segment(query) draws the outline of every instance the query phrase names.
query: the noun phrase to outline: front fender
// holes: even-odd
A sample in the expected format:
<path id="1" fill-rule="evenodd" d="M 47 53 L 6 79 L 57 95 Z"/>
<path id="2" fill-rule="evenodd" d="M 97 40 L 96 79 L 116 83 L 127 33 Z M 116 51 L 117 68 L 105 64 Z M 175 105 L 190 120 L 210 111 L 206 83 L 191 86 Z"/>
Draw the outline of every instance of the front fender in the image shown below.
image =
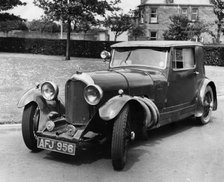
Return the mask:
<path id="1" fill-rule="evenodd" d="M 46 101 L 41 94 L 40 90 L 36 87 L 29 90 L 22 96 L 17 105 L 19 109 L 27 105 L 32 102 L 38 103 L 37 104 L 40 110 L 45 112 L 46 113 L 50 112 L 51 111 L 55 111 L 61 114 L 62 116 L 65 112 L 65 107 L 63 103 L 61 101 L 57 100 L 50 101 Z"/>
<path id="2" fill-rule="evenodd" d="M 32 102 L 33 102 L 37 103 L 40 109 L 42 110 L 44 107 L 44 101 L 45 101 L 41 94 L 39 89 L 36 87 L 34 88 L 32 88 L 26 92 L 25 93 L 21 98 L 18 103 L 17 106 L 19 108 L 21 108 Z"/>
<path id="3" fill-rule="evenodd" d="M 159 112 L 156 106 L 150 99 L 143 97 L 133 97 L 125 95 L 121 95 L 123 96 L 116 96 L 111 99 L 104 105 L 99 109 L 99 115 L 101 118 L 102 119 L 108 121 L 114 119 L 120 112 L 124 106 L 125 104 L 130 103 L 132 101 L 139 104 L 142 108 L 144 112 L 144 118 L 145 118 L 143 122 L 144 126 L 150 127 L 150 126 L 158 123 L 159 117 Z"/>
<path id="4" fill-rule="evenodd" d="M 124 107 L 125 104 L 132 99 L 130 96 L 125 95 L 119 96 L 121 95 L 117 96 L 116 96 L 112 98 L 108 101 L 107 101 L 105 105 L 102 106 L 99 110 L 99 115 L 102 119 L 107 121 L 115 118 L 123 107 Z"/>
<path id="5" fill-rule="evenodd" d="M 39 122 L 38 131 L 40 131 L 44 130 L 45 127 L 47 122 L 49 119 L 49 115 L 53 110 L 61 115 L 64 115 L 65 113 L 65 107 L 63 103 L 57 99 L 52 101 L 47 101 L 43 98 L 39 89 L 37 88 L 32 88 L 25 93 L 20 100 L 19 99 L 18 106 L 19 108 L 24 107 L 28 105 L 33 102 L 35 102 L 38 106 L 40 110 L 40 115 Z"/>

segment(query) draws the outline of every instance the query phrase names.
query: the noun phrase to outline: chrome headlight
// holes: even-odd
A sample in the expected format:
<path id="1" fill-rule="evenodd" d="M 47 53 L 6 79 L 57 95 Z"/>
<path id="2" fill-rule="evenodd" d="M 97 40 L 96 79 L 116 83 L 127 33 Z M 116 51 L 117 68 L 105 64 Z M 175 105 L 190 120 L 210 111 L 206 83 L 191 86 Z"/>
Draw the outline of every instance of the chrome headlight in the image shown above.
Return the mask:
<path id="1" fill-rule="evenodd" d="M 59 90 L 57 85 L 52 82 L 44 82 L 41 86 L 41 93 L 44 98 L 49 101 L 55 99 L 58 95 L 58 90 Z"/>
<path id="2" fill-rule="evenodd" d="M 84 90 L 84 97 L 87 103 L 91 105 L 97 105 L 99 103 L 103 96 L 103 92 L 101 88 L 97 85 L 88 85 Z"/>
<path id="3" fill-rule="evenodd" d="M 102 51 L 100 55 L 102 59 L 106 59 L 111 57 L 111 56 L 110 52 L 106 51 Z"/>

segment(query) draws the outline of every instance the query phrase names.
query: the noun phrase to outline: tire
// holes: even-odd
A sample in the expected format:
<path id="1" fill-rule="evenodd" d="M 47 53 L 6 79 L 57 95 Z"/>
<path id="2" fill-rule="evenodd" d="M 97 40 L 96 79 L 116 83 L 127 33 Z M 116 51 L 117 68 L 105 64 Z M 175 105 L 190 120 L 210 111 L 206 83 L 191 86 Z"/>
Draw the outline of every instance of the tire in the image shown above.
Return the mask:
<path id="1" fill-rule="evenodd" d="M 113 128 L 112 136 L 111 153 L 112 163 L 114 170 L 115 170 L 119 171 L 123 169 L 126 163 L 127 157 L 127 146 L 130 139 L 131 132 L 129 122 L 130 122 L 129 119 L 130 115 L 129 114 L 129 107 L 127 104 L 122 110 L 115 120 Z"/>
<path id="2" fill-rule="evenodd" d="M 29 149 L 34 152 L 37 152 L 41 150 L 37 148 L 37 141 L 35 137 L 38 126 L 39 120 L 39 109 L 36 103 L 32 103 L 25 106 L 23 113 L 22 120 L 22 134 L 24 142 L 28 149 Z"/>
<path id="3" fill-rule="evenodd" d="M 203 113 L 201 117 L 198 117 L 196 118 L 199 124 L 204 125 L 209 123 L 211 119 L 212 109 L 213 111 L 214 99 L 214 95 L 211 87 L 209 86 L 207 86 L 205 92 L 205 94 L 203 100 Z"/>

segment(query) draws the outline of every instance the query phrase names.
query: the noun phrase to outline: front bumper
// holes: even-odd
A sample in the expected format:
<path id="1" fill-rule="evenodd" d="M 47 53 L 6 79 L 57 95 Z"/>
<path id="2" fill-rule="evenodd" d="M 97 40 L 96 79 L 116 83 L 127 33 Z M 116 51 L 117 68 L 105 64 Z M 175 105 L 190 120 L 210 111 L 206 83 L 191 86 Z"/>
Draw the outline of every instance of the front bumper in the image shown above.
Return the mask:
<path id="1" fill-rule="evenodd" d="M 104 143 L 106 140 L 105 136 L 101 134 L 92 132 L 93 131 L 86 131 L 86 129 L 88 125 L 84 126 L 77 126 L 75 127 L 66 121 L 66 119 L 62 117 L 63 118 L 57 118 L 52 122 L 57 123 L 55 127 L 52 131 L 48 131 L 46 127 L 43 131 L 37 131 L 36 133 L 36 137 L 39 138 L 44 138 L 50 140 L 65 142 L 75 144 L 76 148 L 77 149 L 82 150 L 86 150 L 86 149 L 96 145 L 100 145 Z M 75 129 L 75 131 L 71 131 L 71 128 Z M 41 148 L 44 149 L 50 150 L 49 148 Z M 36 147 L 40 148 L 39 146 Z M 51 150 L 54 151 L 56 150 Z"/>

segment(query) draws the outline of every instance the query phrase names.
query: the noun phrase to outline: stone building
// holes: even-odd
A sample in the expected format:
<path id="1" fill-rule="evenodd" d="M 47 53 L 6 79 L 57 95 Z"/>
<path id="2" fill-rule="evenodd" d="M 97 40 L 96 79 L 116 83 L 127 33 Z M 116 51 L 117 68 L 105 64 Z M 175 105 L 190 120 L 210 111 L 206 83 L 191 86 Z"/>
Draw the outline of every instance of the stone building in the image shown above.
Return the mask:
<path id="1" fill-rule="evenodd" d="M 169 18 L 171 15 L 178 14 L 187 16 L 193 24 L 197 19 L 202 20 L 210 25 L 209 29 L 215 33 L 216 26 L 215 21 L 217 19 L 215 14 L 213 12 L 213 6 L 209 0 L 141 0 L 141 4 L 139 6 L 139 17 L 137 23 L 145 26 L 146 32 L 146 37 L 143 39 L 154 40 L 159 40 L 163 39 L 163 32 L 167 29 L 171 22 Z M 208 35 L 203 35 L 202 38 L 204 42 L 212 42 L 212 37 Z"/>

